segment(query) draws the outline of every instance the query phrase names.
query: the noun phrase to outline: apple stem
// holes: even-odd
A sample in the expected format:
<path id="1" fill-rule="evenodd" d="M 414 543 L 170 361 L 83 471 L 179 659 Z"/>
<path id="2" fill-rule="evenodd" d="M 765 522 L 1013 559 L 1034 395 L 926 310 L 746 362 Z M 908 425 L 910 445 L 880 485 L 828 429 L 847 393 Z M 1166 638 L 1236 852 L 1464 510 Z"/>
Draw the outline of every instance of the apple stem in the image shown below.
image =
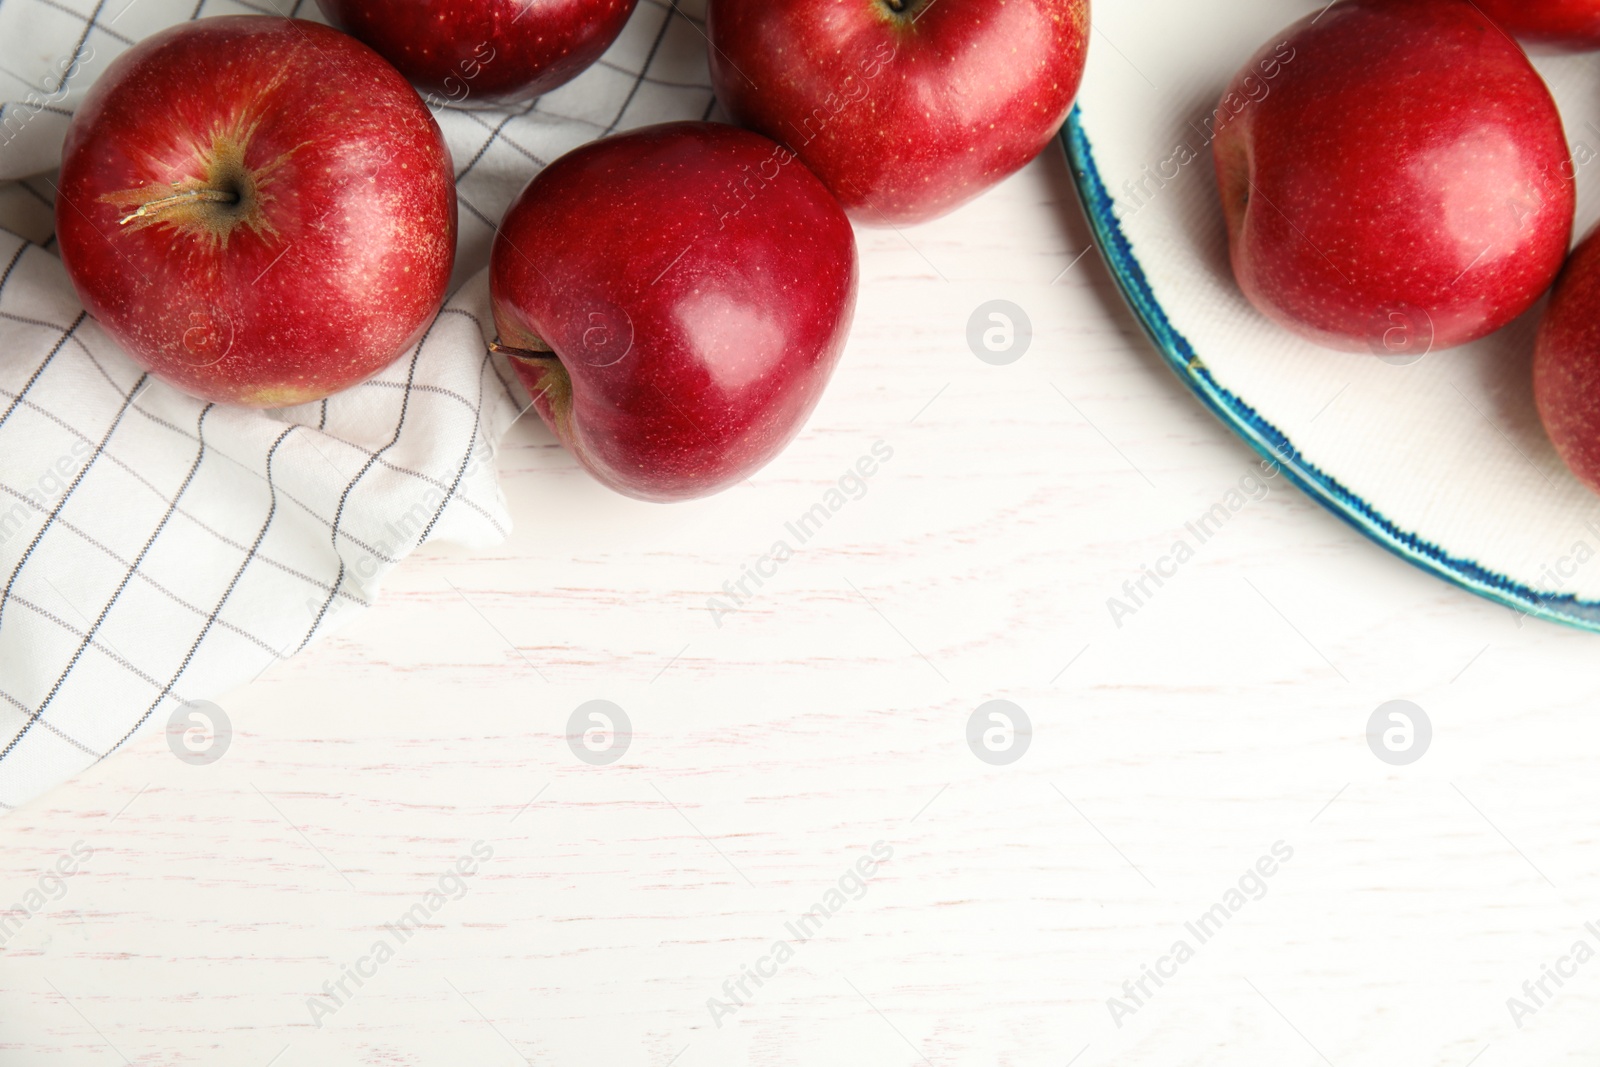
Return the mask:
<path id="1" fill-rule="evenodd" d="M 136 210 L 121 219 L 121 225 L 125 225 L 137 219 L 154 215 L 168 208 L 184 204 L 198 202 L 237 204 L 241 198 L 236 192 L 206 188 L 197 188 L 183 191 L 145 203 Z"/>
<path id="2" fill-rule="evenodd" d="M 489 343 L 488 347 L 489 351 L 506 355 L 514 359 L 533 361 L 545 361 L 558 359 L 551 349 L 541 349 L 535 350 L 518 348 L 504 345 L 497 340 Z"/>

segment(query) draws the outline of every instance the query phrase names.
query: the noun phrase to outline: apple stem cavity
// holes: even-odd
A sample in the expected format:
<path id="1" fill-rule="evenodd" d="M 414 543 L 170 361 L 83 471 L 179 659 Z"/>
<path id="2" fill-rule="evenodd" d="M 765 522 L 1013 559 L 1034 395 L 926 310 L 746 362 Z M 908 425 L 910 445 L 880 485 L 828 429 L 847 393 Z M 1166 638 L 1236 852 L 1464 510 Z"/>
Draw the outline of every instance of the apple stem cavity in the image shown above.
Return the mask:
<path id="1" fill-rule="evenodd" d="M 571 429 L 572 379 L 559 357 L 536 336 L 529 335 L 528 344 L 542 347 L 521 348 L 504 345 L 498 339 L 489 343 L 489 351 L 506 355 L 512 360 L 515 371 L 530 395 L 530 402 L 551 425 L 563 440 L 570 440 Z"/>
<path id="2" fill-rule="evenodd" d="M 922 0 L 881 0 L 894 20 L 908 25 L 915 22 L 922 9 L 929 5 Z"/>
<path id="3" fill-rule="evenodd" d="M 254 133 L 255 124 L 241 124 L 213 133 L 208 141 L 197 147 L 193 163 L 196 176 L 168 184 L 151 184 L 104 194 L 100 200 L 125 210 L 119 222 L 133 232 L 151 226 L 162 226 L 204 241 L 219 250 L 228 248 L 230 237 L 241 226 L 265 241 L 279 236 L 264 207 L 273 199 L 263 191 L 292 154 L 307 145 L 303 143 L 262 164 L 252 166 L 246 163 L 246 149 Z"/>

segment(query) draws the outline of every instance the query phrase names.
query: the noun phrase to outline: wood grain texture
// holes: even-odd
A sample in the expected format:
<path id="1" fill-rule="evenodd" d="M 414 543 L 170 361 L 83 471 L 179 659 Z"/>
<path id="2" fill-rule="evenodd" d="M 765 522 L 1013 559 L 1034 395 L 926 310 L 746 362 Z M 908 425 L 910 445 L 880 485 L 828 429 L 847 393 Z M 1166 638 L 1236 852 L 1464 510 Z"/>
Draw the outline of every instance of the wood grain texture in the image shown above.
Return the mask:
<path id="1" fill-rule="evenodd" d="M 1256 463 L 1165 371 L 1115 296 L 1088 243 L 1063 161 L 1053 151 L 973 206 L 914 231 L 861 231 L 864 284 L 856 330 L 837 379 L 799 441 L 748 485 L 707 501 L 663 508 L 622 499 L 590 482 L 539 424 L 519 422 L 498 457 L 517 527 L 503 549 L 474 554 L 434 547 L 399 569 L 377 610 L 222 701 L 236 734 L 221 761 L 193 768 L 154 735 L 0 823 L 0 907 L 21 898 L 75 841 L 94 854 L 0 949 L 0 1066 L 16 1065 L 764 1064 L 1561 1065 L 1593 1064 L 1599 961 L 1589 963 L 1518 1029 L 1505 1004 L 1600 920 L 1595 639 L 1517 618 L 1392 559 L 1280 482 L 1241 508 L 1134 614 L 1115 624 L 1106 606 Z M 1119 1028 L 1106 1007 L 1280 840 L 1294 857 Z M 894 456 L 735 612 L 716 620 L 706 606 L 880 439 Z M 707 1006 L 880 840 L 893 856 L 718 1027 Z M 1433 720 L 1433 748 L 1409 768 L 1379 762 L 1363 737 L 1372 710 L 1395 697 L 1417 701 Z M 624 707 L 636 732 L 621 761 L 597 768 L 576 759 L 563 738 L 574 707 L 599 697 Z M 967 749 L 966 720 L 981 702 L 1012 699 L 1032 718 L 1033 745 L 1016 764 L 992 768 Z M 964 338 L 972 310 L 997 297 L 1026 308 L 1035 336 L 1021 361 L 997 368 L 975 359 Z M 494 853 L 402 943 L 388 930 L 481 840 Z M 307 1004 L 384 938 L 396 949 L 335 1013 L 314 1020 Z"/>

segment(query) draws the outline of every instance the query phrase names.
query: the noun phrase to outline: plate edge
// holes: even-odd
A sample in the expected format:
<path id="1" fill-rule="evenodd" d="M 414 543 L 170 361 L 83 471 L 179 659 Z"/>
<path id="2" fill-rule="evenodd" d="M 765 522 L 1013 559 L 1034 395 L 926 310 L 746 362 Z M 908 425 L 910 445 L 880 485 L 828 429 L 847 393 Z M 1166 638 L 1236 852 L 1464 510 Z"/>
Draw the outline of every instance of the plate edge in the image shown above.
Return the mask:
<path id="1" fill-rule="evenodd" d="M 1081 106 L 1074 105 L 1060 134 L 1080 203 L 1117 287 L 1166 363 L 1225 425 L 1266 459 L 1277 463 L 1304 493 L 1373 541 L 1411 564 L 1524 616 L 1530 616 L 1600 634 L 1600 602 L 1585 601 L 1570 593 L 1544 595 L 1471 560 L 1452 556 L 1437 545 L 1403 529 L 1302 456 L 1289 437 L 1218 382 L 1187 340 L 1175 327 L 1156 298 L 1113 209 L 1113 203 L 1101 177 L 1081 117 Z"/>

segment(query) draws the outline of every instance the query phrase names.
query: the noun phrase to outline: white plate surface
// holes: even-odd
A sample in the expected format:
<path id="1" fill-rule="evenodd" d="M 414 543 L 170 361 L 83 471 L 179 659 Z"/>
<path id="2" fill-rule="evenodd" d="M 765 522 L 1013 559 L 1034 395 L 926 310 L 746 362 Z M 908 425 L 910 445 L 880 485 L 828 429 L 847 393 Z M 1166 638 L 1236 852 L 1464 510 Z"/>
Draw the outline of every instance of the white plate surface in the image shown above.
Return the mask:
<path id="1" fill-rule="evenodd" d="M 1600 501 L 1567 472 L 1540 425 L 1531 396 L 1531 345 L 1543 302 L 1505 330 L 1483 341 L 1404 364 L 1319 348 L 1266 321 L 1241 296 L 1228 268 L 1226 235 L 1205 130 L 1225 85 L 1258 48 L 1322 5 L 1286 0 L 1104 0 L 1096 6 L 1093 46 L 1078 109 L 1063 136 L 1099 242 L 1137 313 L 1173 367 L 1232 428 L 1263 453 L 1283 457 L 1285 469 L 1306 491 L 1385 546 L 1439 575 L 1528 614 L 1600 630 Z M 1580 237 L 1600 216 L 1600 59 L 1591 55 L 1535 57 L 1561 108 L 1578 167 Z"/>

